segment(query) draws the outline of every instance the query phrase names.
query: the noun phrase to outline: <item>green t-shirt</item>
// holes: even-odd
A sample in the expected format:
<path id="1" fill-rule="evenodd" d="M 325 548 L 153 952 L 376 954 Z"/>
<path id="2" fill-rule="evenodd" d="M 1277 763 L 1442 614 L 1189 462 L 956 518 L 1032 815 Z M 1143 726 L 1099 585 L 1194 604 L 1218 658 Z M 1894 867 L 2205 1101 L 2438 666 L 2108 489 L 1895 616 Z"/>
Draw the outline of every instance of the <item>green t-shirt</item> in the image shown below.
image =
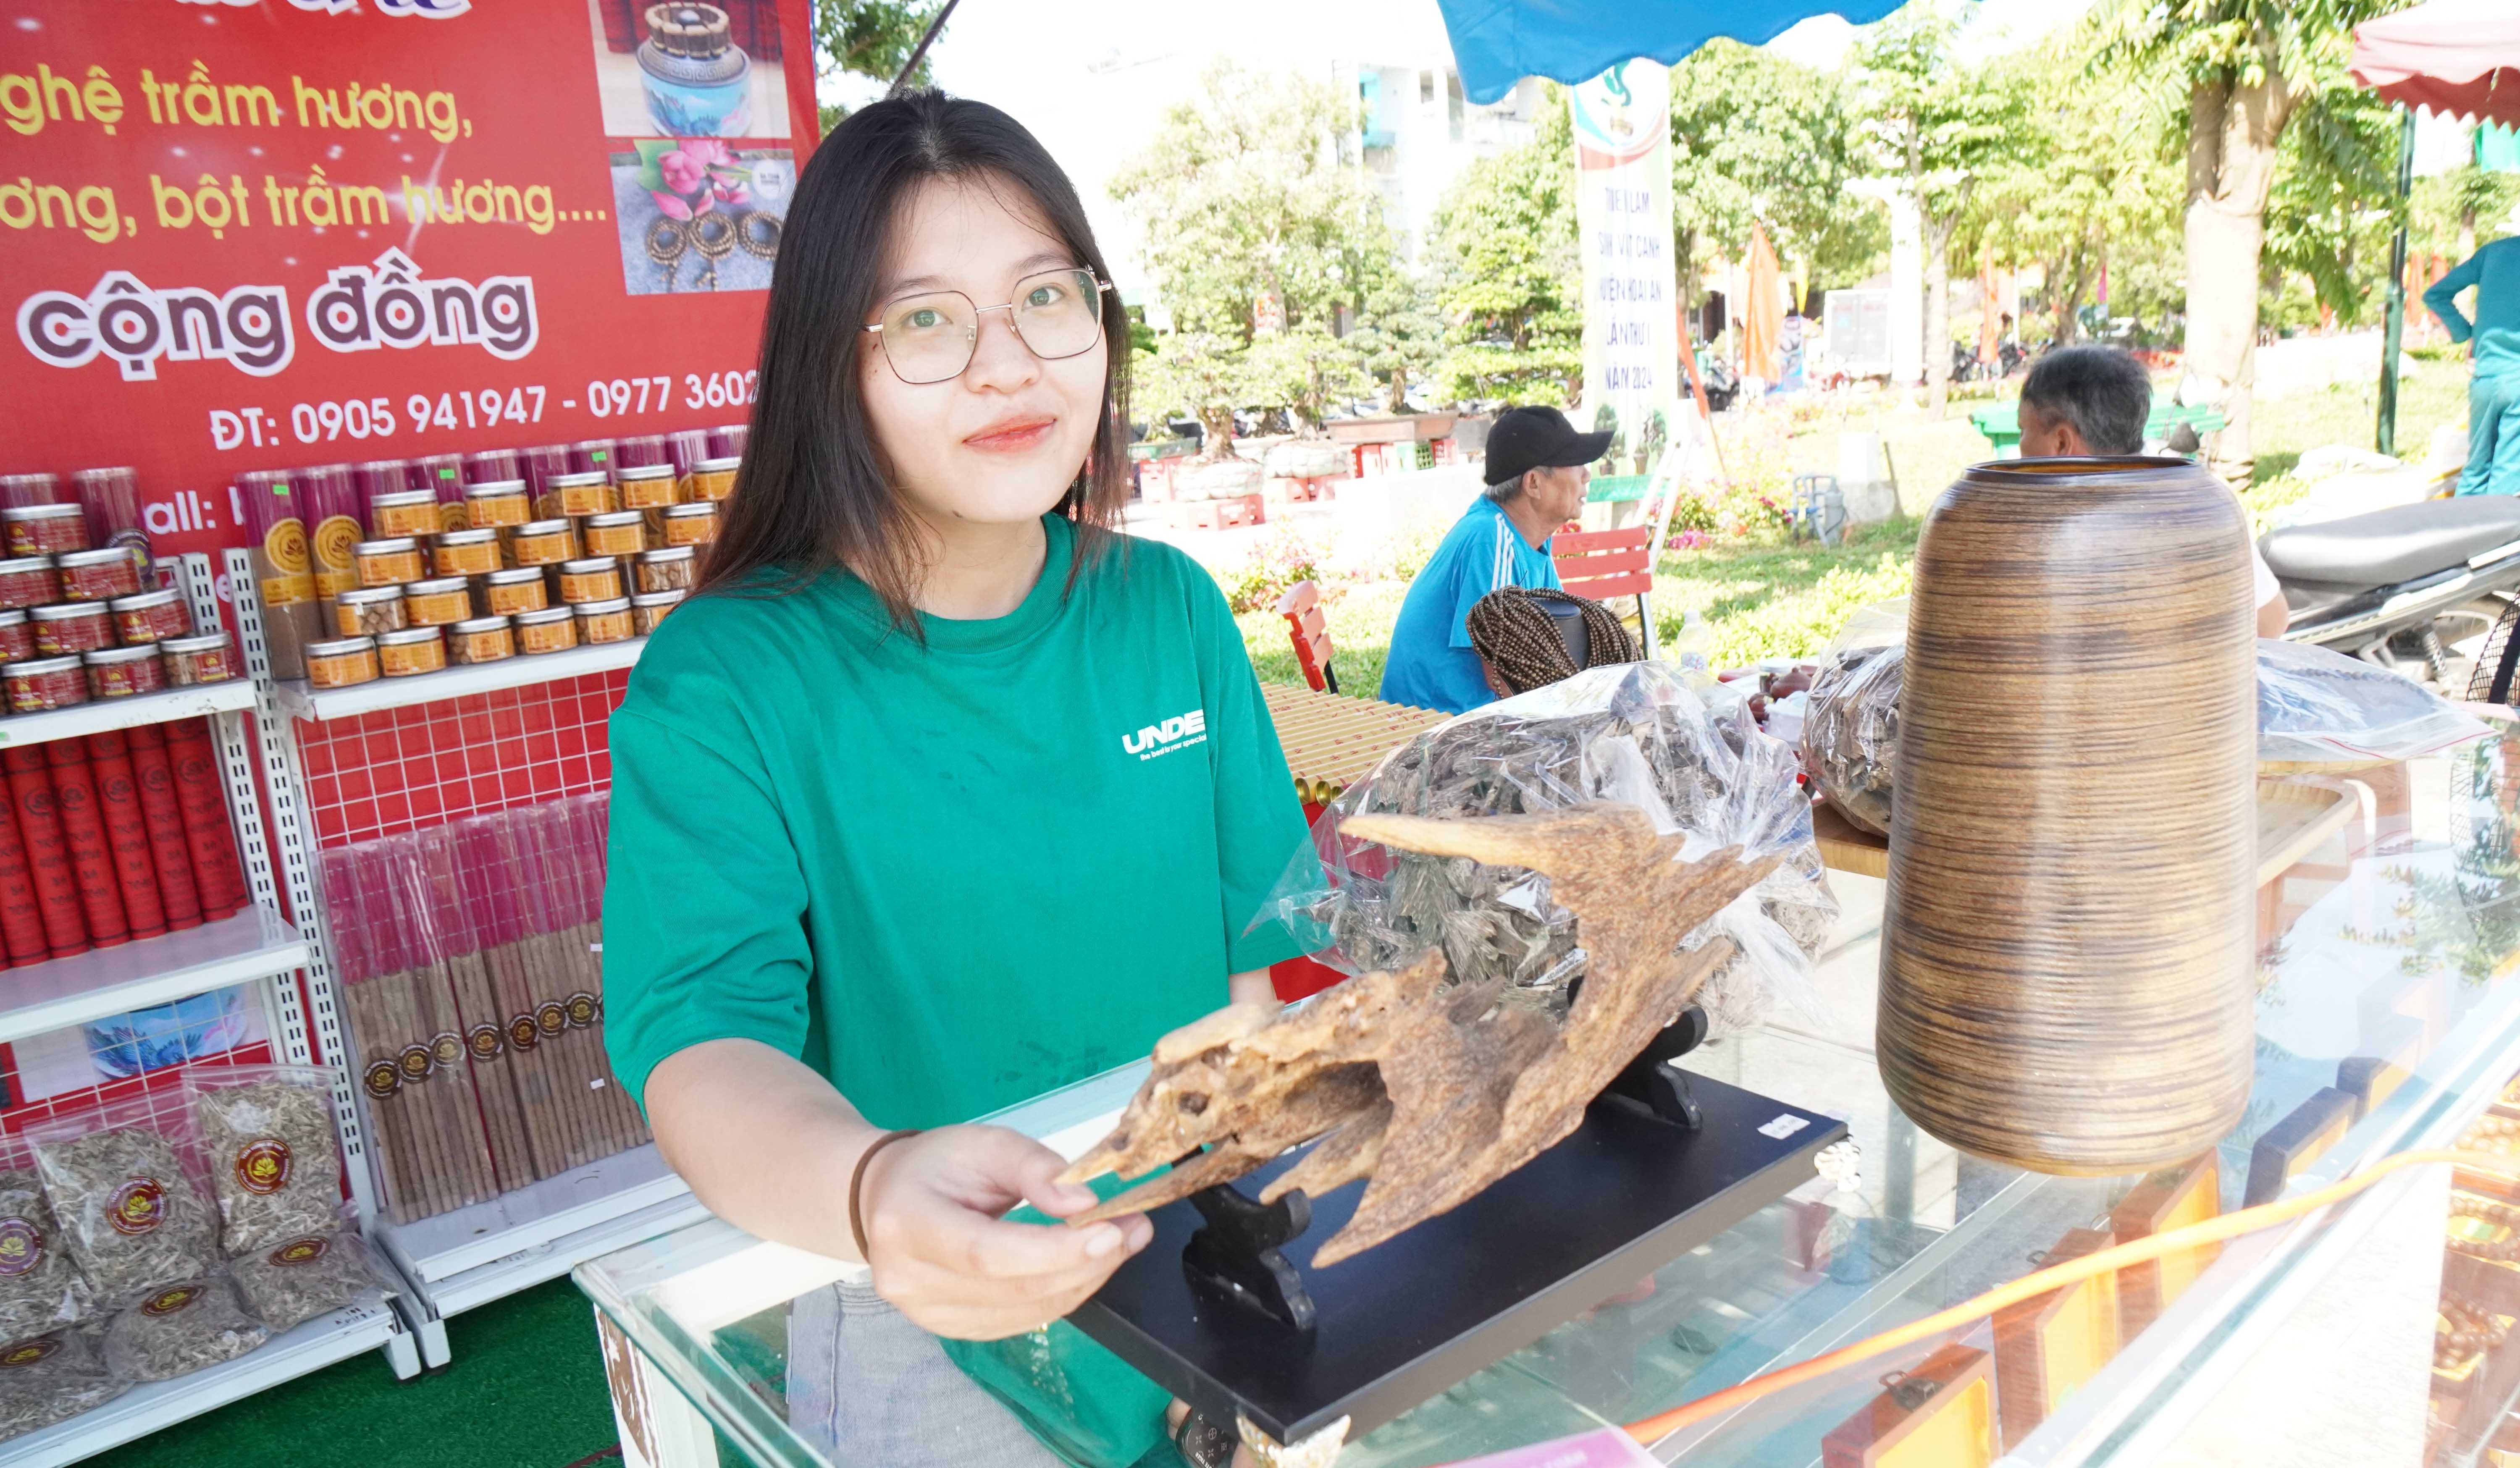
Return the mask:
<path id="1" fill-rule="evenodd" d="M 898 631 L 865 583 L 836 571 L 787 597 L 704 595 L 679 607 L 651 640 L 609 727 L 613 789 L 604 913 L 606 1025 L 613 1069 L 636 1097 L 664 1056 L 715 1038 L 750 1038 L 802 1058 L 879 1127 L 928 1127 L 970 1119 L 1144 1055 L 1158 1036 L 1227 1002 L 1226 977 L 1303 951 L 1281 924 L 1250 925 L 1279 877 L 1310 845 L 1287 769 L 1238 631 L 1211 576 L 1169 546 L 1120 539 L 1068 588 L 1074 529 L 1049 516 L 1047 558 L 1037 585 L 1010 616 L 972 622 L 922 617 L 926 646 Z M 1126 1462 L 1158 1439 L 1162 1393 L 1063 1324 L 1031 1343 L 1021 1369 L 987 1348 L 948 1348 L 1071 1458 Z M 1079 1434 L 1078 1412 L 1123 1426 Z"/>

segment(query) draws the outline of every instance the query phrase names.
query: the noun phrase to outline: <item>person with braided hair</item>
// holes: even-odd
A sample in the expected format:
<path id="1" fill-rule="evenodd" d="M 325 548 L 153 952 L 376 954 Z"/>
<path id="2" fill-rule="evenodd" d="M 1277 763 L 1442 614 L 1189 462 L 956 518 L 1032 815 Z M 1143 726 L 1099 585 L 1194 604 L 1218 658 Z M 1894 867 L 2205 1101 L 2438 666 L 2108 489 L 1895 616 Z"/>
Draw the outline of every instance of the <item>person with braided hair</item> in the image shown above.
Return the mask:
<path id="1" fill-rule="evenodd" d="M 1484 493 L 1451 529 L 1410 588 L 1395 625 L 1378 697 L 1384 701 L 1458 713 L 1492 702 L 1496 687 L 1473 646 L 1467 623 L 1473 605 L 1499 588 L 1560 589 L 1549 543 L 1557 529 L 1580 513 L 1590 476 L 1588 466 L 1607 452 L 1610 432 L 1579 433 L 1559 410 L 1546 407 L 1520 407 L 1500 415 L 1488 438 Z"/>

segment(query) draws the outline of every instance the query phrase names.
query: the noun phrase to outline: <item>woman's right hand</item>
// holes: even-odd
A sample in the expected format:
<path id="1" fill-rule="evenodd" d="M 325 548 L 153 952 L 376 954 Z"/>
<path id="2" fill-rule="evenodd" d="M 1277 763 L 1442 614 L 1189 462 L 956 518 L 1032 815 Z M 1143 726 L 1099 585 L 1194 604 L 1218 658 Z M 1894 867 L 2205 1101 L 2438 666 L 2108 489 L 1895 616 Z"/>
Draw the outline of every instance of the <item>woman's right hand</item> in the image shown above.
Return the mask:
<path id="1" fill-rule="evenodd" d="M 1146 1217 L 1136 1214 L 1080 1227 L 1008 1223 L 1001 1216 L 1021 1201 L 1058 1219 L 1084 1211 L 1098 1202 L 1091 1189 L 1055 1180 L 1066 1163 L 1057 1152 L 1017 1133 L 998 1127 L 964 1125 L 930 1131 L 888 1146 L 869 1164 L 859 1197 L 874 1283 L 878 1293 L 932 1335 L 970 1340 L 996 1339 L 1036 1329 L 1074 1311 L 1153 1235 Z"/>

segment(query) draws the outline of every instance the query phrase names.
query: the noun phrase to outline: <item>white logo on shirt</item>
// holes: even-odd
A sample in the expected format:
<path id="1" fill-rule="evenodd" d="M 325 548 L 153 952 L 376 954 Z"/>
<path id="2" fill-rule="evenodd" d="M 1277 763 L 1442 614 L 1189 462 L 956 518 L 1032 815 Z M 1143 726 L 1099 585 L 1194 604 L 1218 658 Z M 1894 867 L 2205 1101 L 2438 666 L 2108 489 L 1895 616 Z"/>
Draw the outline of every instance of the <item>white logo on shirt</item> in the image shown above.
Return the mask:
<path id="1" fill-rule="evenodd" d="M 1137 756 L 1143 761 L 1204 742 L 1206 735 L 1206 723 L 1203 709 L 1194 708 L 1185 713 L 1165 719 L 1161 724 L 1147 726 L 1133 734 L 1123 734 L 1122 740 L 1124 751 Z"/>

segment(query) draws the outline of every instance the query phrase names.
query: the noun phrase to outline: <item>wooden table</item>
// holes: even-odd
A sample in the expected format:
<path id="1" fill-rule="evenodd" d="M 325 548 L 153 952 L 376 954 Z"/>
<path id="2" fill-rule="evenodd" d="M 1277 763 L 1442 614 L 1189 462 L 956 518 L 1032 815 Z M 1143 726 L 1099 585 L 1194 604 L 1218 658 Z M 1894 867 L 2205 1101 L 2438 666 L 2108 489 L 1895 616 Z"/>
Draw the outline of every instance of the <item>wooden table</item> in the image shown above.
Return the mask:
<path id="1" fill-rule="evenodd" d="M 1317 807 L 1371 772 L 1388 752 L 1416 734 L 1453 717 L 1443 712 L 1321 692 L 1302 686 L 1266 683 L 1261 688 L 1287 761 L 1311 816 L 1318 815 Z"/>
<path id="2" fill-rule="evenodd" d="M 2257 797 L 2257 883 L 2261 888 L 2280 876 L 2347 823 L 2357 812 L 2356 796 L 2340 785 L 2282 779 L 2260 779 Z M 1832 869 L 1886 879 L 1888 871 L 1888 841 L 1853 825 L 1830 804 L 1822 800 L 1814 808 L 1814 831 L 1824 866 Z"/>

